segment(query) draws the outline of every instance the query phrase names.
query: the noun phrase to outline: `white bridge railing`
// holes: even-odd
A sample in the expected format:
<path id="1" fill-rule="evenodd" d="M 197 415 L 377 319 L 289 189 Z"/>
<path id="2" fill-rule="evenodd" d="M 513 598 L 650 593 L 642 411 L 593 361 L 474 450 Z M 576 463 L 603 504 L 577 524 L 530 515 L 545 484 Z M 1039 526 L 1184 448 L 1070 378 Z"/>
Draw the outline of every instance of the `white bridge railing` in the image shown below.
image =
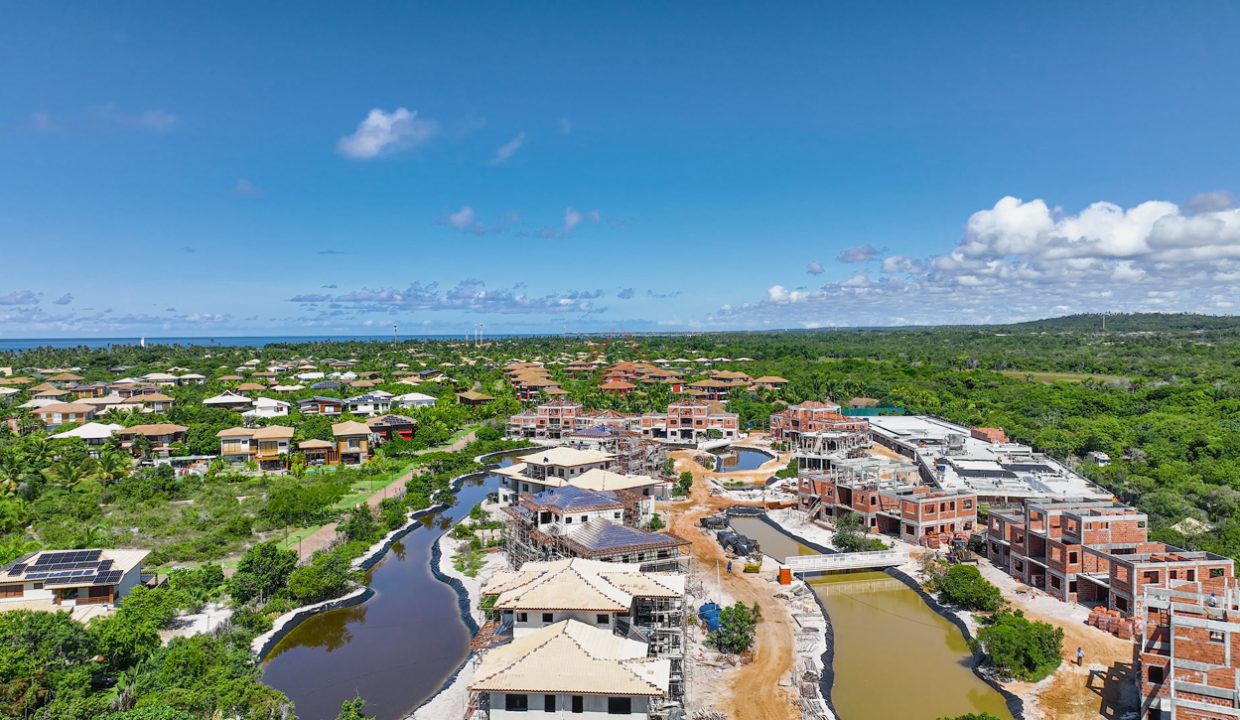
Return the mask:
<path id="1" fill-rule="evenodd" d="M 883 550 L 862 552 L 793 556 L 787 557 L 785 563 L 795 573 L 828 572 L 826 571 L 889 567 L 901 565 L 908 560 L 908 553 L 902 550 Z"/>

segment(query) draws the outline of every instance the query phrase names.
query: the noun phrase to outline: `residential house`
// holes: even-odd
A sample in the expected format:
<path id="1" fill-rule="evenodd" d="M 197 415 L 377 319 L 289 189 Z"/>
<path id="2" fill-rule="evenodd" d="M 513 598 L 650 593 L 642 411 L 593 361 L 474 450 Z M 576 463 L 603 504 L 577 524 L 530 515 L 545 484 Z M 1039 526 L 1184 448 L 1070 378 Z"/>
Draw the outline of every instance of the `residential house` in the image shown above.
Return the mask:
<path id="1" fill-rule="evenodd" d="M 253 399 L 233 391 L 227 390 L 219 395 L 208 398 L 202 401 L 202 404 L 214 408 L 235 411 L 242 411 L 250 409 L 253 405 Z"/>
<path id="2" fill-rule="evenodd" d="M 291 444 L 294 433 L 293 427 L 272 425 L 260 428 L 248 428 L 236 427 L 223 430 L 216 434 L 220 439 L 220 457 L 227 462 L 242 463 L 253 461 L 262 471 L 280 471 L 287 468 Z"/>
<path id="3" fill-rule="evenodd" d="M 554 447 L 545 449 L 517 458 L 512 465 L 496 470 L 500 477 L 498 496 L 500 504 L 514 504 L 520 495 L 540 492 L 546 489 L 558 487 L 592 469 L 609 469 L 614 458 L 609 454 L 566 447 Z"/>
<path id="4" fill-rule="evenodd" d="M 616 637 L 611 631 L 574 620 L 564 620 L 487 651 L 474 671 L 468 687 L 475 703 L 492 720 L 525 720 L 532 712 L 548 717 L 580 717 L 600 720 L 605 717 L 649 718 L 669 694 L 670 659 L 649 656 L 647 644 L 642 641 Z"/>
<path id="5" fill-rule="evenodd" d="M 377 440 L 385 441 L 397 438 L 408 441 L 413 439 L 416 433 L 416 420 L 406 416 L 388 414 L 368 420 L 366 423 Z"/>
<path id="6" fill-rule="evenodd" d="M 752 382 L 752 388 L 774 391 L 779 391 L 786 387 L 789 381 L 784 378 L 776 376 L 763 376 L 754 379 Z"/>
<path id="7" fill-rule="evenodd" d="M 673 402 L 669 405 L 666 413 L 646 413 L 641 416 L 641 431 L 644 437 L 675 442 L 692 442 L 708 438 L 714 431 L 720 438 L 733 439 L 739 437 L 739 416 L 735 413 L 722 411 L 722 406 L 704 401 L 691 399 Z"/>
<path id="8" fill-rule="evenodd" d="M 203 375 L 190 372 L 178 376 L 177 381 L 177 385 L 202 385 L 206 383 L 207 378 Z"/>
<path id="9" fill-rule="evenodd" d="M 174 402 L 173 398 L 164 394 L 155 392 L 153 393 L 144 393 L 131 396 L 125 400 L 125 404 L 132 404 L 138 406 L 141 411 L 148 412 L 156 412 L 160 413 L 167 412 L 172 406 Z"/>
<path id="10" fill-rule="evenodd" d="M 91 457 L 98 458 L 102 452 L 108 440 L 118 431 L 124 428 L 120 425 L 88 422 L 73 429 L 50 436 L 51 440 L 80 439 L 85 443 L 88 449 L 88 453 Z"/>
<path id="11" fill-rule="evenodd" d="M 167 423 L 137 425 L 120 430 L 116 434 L 121 438 L 121 448 L 132 452 L 136 457 L 139 453 L 134 447 L 135 440 L 141 436 L 150 441 L 152 457 L 169 457 L 172 444 L 184 442 L 187 436 L 188 428 L 179 425 Z"/>
<path id="12" fill-rule="evenodd" d="M 332 424 L 332 431 L 336 446 L 336 456 L 341 464 L 350 465 L 357 465 L 365 463 L 370 458 L 372 439 L 372 430 L 366 425 L 355 420 Z"/>
<path id="13" fill-rule="evenodd" d="M 364 416 L 374 416 L 389 412 L 392 404 L 390 397 L 371 393 L 346 399 L 345 404 L 349 413 Z"/>
<path id="14" fill-rule="evenodd" d="M 18 558 L 0 568 L 0 612 L 9 604 L 12 608 L 50 610 L 92 605 L 115 605 L 142 582 L 141 564 L 150 551 L 129 549 L 89 549 L 85 550 L 38 551 Z"/>
<path id="15" fill-rule="evenodd" d="M 411 392 L 391 397 L 392 407 L 406 408 L 425 407 L 434 406 L 437 402 L 437 397 L 415 392 Z"/>
<path id="16" fill-rule="evenodd" d="M 495 400 L 495 398 L 485 394 L 470 390 L 463 392 L 457 394 L 457 398 L 458 404 L 470 406 L 484 406 L 489 404 Z"/>
<path id="17" fill-rule="evenodd" d="M 338 458 L 336 451 L 336 443 L 315 439 L 311 439 L 299 443 L 298 448 L 303 454 L 307 466 L 316 466 L 336 463 Z"/>
<path id="18" fill-rule="evenodd" d="M 50 376 L 46 378 L 46 382 L 58 388 L 63 389 L 81 382 L 86 378 L 69 372 L 61 372 Z"/>
<path id="19" fill-rule="evenodd" d="M 95 417 L 96 409 L 93 405 L 82 403 L 73 403 L 58 402 L 35 409 L 33 413 L 36 419 L 48 430 L 67 424 L 88 422 Z"/>
<path id="20" fill-rule="evenodd" d="M 143 376 L 143 379 L 148 382 L 163 387 L 171 387 L 179 384 L 179 377 L 173 374 L 157 372 L 152 372 Z"/>
<path id="21" fill-rule="evenodd" d="M 591 424 L 580 403 L 566 400 L 556 400 L 540 404 L 535 408 L 510 417 L 509 422 L 508 434 L 512 437 L 538 439 L 561 439 L 582 428 Z"/>
<path id="22" fill-rule="evenodd" d="M 255 399 L 253 408 L 242 413 L 242 416 L 248 418 L 261 418 L 284 417 L 288 415 L 291 408 L 291 404 L 285 401 L 264 397 L 259 397 Z"/>

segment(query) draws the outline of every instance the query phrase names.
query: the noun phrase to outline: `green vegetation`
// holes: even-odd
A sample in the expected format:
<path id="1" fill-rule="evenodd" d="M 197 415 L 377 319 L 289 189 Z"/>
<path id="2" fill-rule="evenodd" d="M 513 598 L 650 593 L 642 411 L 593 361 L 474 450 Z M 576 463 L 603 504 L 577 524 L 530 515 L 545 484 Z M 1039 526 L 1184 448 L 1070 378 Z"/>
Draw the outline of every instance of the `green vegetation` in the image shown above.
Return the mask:
<path id="1" fill-rule="evenodd" d="M 1002 611 L 990 617 L 979 631 L 974 644 L 976 649 L 984 653 L 986 661 L 1002 676 L 1030 682 L 1036 682 L 1048 676 L 1058 668 L 1061 662 L 1063 630 L 1042 622 L 1037 622 L 1026 619 L 1020 610 L 1014 612 Z"/>
<path id="2" fill-rule="evenodd" d="M 646 528 L 651 531 L 658 531 L 663 529 L 666 525 L 661 516 L 655 513 L 647 524 Z"/>
<path id="3" fill-rule="evenodd" d="M 835 520 L 835 528 L 833 543 L 836 549 L 842 552 L 855 552 L 881 550 L 886 549 L 886 544 L 879 538 L 870 536 L 866 533 L 859 516 L 849 513 Z"/>
<path id="4" fill-rule="evenodd" d="M 1000 589 L 982 576 L 978 568 L 972 565 L 958 565 L 951 565 L 940 575 L 931 581 L 931 589 L 939 592 L 944 600 L 951 604 L 970 610 L 991 612 L 998 610 L 1003 601 Z"/>
<path id="5" fill-rule="evenodd" d="M 364 712 L 366 701 L 362 698 L 358 697 L 353 699 L 344 701 L 341 707 L 341 711 L 335 720 L 369 720 L 374 716 L 365 715 Z"/>
<path id="6" fill-rule="evenodd" d="M 756 627 L 761 617 L 760 607 L 756 603 L 751 607 L 738 602 L 722 609 L 719 618 L 719 629 L 712 633 L 711 641 L 719 651 L 736 654 L 743 652 L 751 648 L 756 636 Z"/>
<path id="7" fill-rule="evenodd" d="M 683 497 L 689 495 L 694 479 L 692 473 L 688 471 L 682 471 L 673 487 L 672 492 L 673 496 Z"/>
<path id="8" fill-rule="evenodd" d="M 999 720 L 999 718 L 989 713 L 984 712 L 980 713 L 969 713 L 952 717 L 941 717 L 937 720 Z"/>

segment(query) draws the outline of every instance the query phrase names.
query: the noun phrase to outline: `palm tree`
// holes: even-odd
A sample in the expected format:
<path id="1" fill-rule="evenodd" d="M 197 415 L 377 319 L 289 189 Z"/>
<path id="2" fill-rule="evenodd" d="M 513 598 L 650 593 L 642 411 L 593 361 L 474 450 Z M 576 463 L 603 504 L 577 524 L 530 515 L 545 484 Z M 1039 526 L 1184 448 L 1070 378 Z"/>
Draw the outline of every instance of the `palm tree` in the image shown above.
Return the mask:
<path id="1" fill-rule="evenodd" d="M 104 451 L 98 460 L 96 472 L 97 476 L 106 483 L 115 482 L 129 475 L 133 464 L 123 453 L 116 451 Z"/>
<path id="2" fill-rule="evenodd" d="M 95 468 L 95 462 L 88 458 L 81 461 L 75 462 L 67 460 L 55 463 L 43 471 L 45 478 L 54 485 L 61 487 L 70 491 L 79 484 L 93 475 Z"/>
<path id="3" fill-rule="evenodd" d="M 102 526 L 96 525 L 85 529 L 76 543 L 77 548 L 81 549 L 90 548 L 101 548 L 110 547 L 112 542 L 112 537 Z"/>

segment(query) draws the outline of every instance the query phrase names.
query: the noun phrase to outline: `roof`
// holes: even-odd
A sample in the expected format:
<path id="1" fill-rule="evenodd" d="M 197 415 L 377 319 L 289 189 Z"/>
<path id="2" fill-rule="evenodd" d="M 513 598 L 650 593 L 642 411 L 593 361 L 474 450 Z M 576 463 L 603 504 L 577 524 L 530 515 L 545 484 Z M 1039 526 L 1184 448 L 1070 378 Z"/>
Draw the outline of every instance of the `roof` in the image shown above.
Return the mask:
<path id="1" fill-rule="evenodd" d="M 479 401 L 492 401 L 496 398 L 472 390 L 458 393 L 457 397 L 461 399 Z"/>
<path id="2" fill-rule="evenodd" d="M 83 377 L 71 373 L 65 372 L 53 375 L 47 378 L 48 382 L 75 382 L 83 380 Z"/>
<path id="3" fill-rule="evenodd" d="M 254 430 L 252 437 L 256 440 L 291 440 L 294 435 L 294 428 L 280 425 L 272 425 Z"/>
<path id="4" fill-rule="evenodd" d="M 254 430 L 250 428 L 238 427 L 223 429 L 215 434 L 219 438 L 246 437 L 252 437 L 254 433 Z"/>
<path id="5" fill-rule="evenodd" d="M 643 475 L 625 475 L 598 468 L 593 468 L 568 481 L 571 485 L 588 490 L 599 491 L 614 491 L 646 487 L 663 484 L 662 481 Z"/>
<path id="6" fill-rule="evenodd" d="M 365 423 L 369 428 L 412 425 L 416 425 L 416 420 L 405 416 L 395 415 L 390 414 L 374 418 Z"/>
<path id="7" fill-rule="evenodd" d="M 599 386 L 601 390 L 631 390 L 637 387 L 632 383 L 624 381 L 613 381 L 604 383 Z"/>
<path id="8" fill-rule="evenodd" d="M 128 398 L 127 402 L 133 403 L 156 402 L 172 402 L 174 399 L 166 395 L 159 393 L 142 393 L 144 394 L 135 395 Z"/>
<path id="9" fill-rule="evenodd" d="M 204 399 L 202 403 L 206 405 L 227 404 L 237 404 L 242 403 L 251 404 L 252 400 L 249 398 L 231 391 L 226 391 L 219 395 Z"/>
<path id="10" fill-rule="evenodd" d="M 102 439 L 110 437 L 116 432 L 123 428 L 117 424 L 108 424 L 89 422 L 71 430 L 50 436 L 50 439 L 68 439 L 72 438 L 93 439 Z"/>
<path id="11" fill-rule="evenodd" d="M 502 610 L 548 610 L 611 611 L 625 612 L 631 609 L 634 597 L 677 598 L 684 596 L 684 575 L 643 573 L 637 564 L 614 563 L 580 558 L 544 562 L 527 562 L 517 571 L 498 571 L 482 590 L 483 595 L 498 595 L 495 607 Z"/>
<path id="12" fill-rule="evenodd" d="M 647 657 L 647 645 L 574 620 L 567 620 L 543 628 L 486 652 L 476 670 L 468 689 L 473 691 L 528 693 L 617 695 L 662 697 L 667 694 L 670 660 Z"/>
<path id="13" fill-rule="evenodd" d="M 624 504 L 612 492 L 602 492 L 566 485 L 541 492 L 525 500 L 523 504 L 532 509 L 539 510 L 547 509 L 565 512 L 586 512 L 618 508 L 623 508 Z"/>
<path id="14" fill-rule="evenodd" d="M 139 435 L 154 436 L 181 433 L 187 432 L 187 427 L 169 423 L 161 423 L 159 424 L 147 424 L 137 425 L 118 431 L 117 435 Z"/>
<path id="15" fill-rule="evenodd" d="M 95 406 L 82 403 L 57 403 L 40 407 L 36 413 L 59 413 L 63 414 L 74 413 L 84 413 L 93 412 L 96 410 Z"/>
<path id="16" fill-rule="evenodd" d="M 611 454 L 592 450 L 580 450 L 568 447 L 554 447 L 520 457 L 518 460 L 527 464 L 540 465 L 569 466 L 576 466 L 609 461 L 613 457 Z"/>
<path id="17" fill-rule="evenodd" d="M 0 578 L 7 582 L 35 581 L 43 583 L 45 587 L 113 586 L 119 584 L 124 574 L 137 567 L 148 554 L 148 550 L 85 549 L 87 550 L 39 551 L 28 555 L 0 568 Z"/>
<path id="18" fill-rule="evenodd" d="M 618 524 L 602 518 L 594 518 L 581 525 L 567 538 L 587 550 L 599 552 L 613 552 L 647 550 L 681 546 L 690 543 L 674 535 L 660 532 L 648 532 Z"/>
<path id="19" fill-rule="evenodd" d="M 311 439 L 299 443 L 298 448 L 302 450 L 323 449 L 330 449 L 336 446 L 328 441 L 315 439 Z"/>
<path id="20" fill-rule="evenodd" d="M 763 376 L 752 380 L 755 383 L 777 384 L 781 383 L 785 384 L 789 382 L 787 379 L 776 376 Z"/>
<path id="21" fill-rule="evenodd" d="M 333 436 L 362 435 L 368 435 L 372 433 L 370 427 L 363 423 L 355 421 L 346 421 L 344 422 L 331 424 Z"/>
<path id="22" fill-rule="evenodd" d="M 266 388 L 266 386 L 258 383 L 248 382 L 239 384 L 236 389 L 243 392 L 256 391 L 260 391 Z"/>

